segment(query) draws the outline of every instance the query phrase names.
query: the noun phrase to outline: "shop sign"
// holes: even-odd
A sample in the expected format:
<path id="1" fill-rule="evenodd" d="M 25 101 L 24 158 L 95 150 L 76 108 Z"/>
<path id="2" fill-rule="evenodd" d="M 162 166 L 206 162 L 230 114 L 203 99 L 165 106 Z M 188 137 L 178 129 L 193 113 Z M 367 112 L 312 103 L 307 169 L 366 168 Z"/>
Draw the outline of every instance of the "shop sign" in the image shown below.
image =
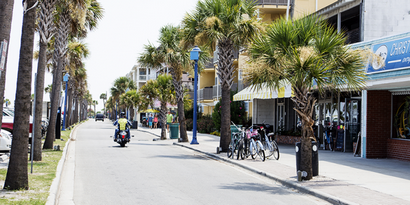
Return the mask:
<path id="1" fill-rule="evenodd" d="M 376 54 L 382 57 L 384 61 L 384 66 L 375 61 L 368 64 L 367 70 L 367 74 L 370 74 L 390 71 L 399 69 L 410 68 L 410 36 L 409 38 L 405 38 L 397 40 L 376 44 L 372 46 L 372 51 Z"/>

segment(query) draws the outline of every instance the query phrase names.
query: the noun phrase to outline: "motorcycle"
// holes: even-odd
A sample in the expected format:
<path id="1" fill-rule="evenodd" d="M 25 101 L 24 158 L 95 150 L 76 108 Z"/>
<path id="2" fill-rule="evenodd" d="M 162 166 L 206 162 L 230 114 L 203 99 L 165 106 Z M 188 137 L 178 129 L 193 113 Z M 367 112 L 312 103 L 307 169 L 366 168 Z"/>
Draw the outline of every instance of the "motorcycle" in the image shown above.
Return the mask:
<path id="1" fill-rule="evenodd" d="M 119 144 L 120 144 L 121 147 L 125 147 L 126 143 L 130 142 L 129 141 L 129 139 L 127 137 L 127 132 L 125 130 L 121 130 L 118 132 L 117 141 L 115 141 Z M 131 135 L 131 137 L 134 137 L 134 135 Z"/>

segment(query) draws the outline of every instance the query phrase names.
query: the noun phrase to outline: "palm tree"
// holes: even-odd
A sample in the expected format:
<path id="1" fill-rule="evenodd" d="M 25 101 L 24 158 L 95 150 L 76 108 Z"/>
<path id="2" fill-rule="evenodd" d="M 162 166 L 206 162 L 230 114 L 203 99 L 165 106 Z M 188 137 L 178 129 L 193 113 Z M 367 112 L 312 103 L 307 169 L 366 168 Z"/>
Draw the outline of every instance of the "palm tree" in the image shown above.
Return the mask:
<path id="1" fill-rule="evenodd" d="M 146 105 L 151 103 L 151 108 L 154 100 L 157 99 L 160 101 L 160 116 L 159 120 L 160 120 L 162 125 L 161 136 L 161 140 L 166 139 L 166 123 L 167 103 L 173 104 L 176 103 L 175 92 L 174 87 L 172 83 L 172 76 L 164 74 L 159 76 L 156 80 L 149 80 L 145 85 L 140 88 L 141 96 L 142 107 L 148 106 Z"/>
<path id="2" fill-rule="evenodd" d="M 343 88 L 352 91 L 359 91 L 365 84 L 365 74 L 363 71 L 364 59 L 359 51 L 351 51 L 345 46 L 346 38 L 344 33 L 338 33 L 324 21 L 322 21 L 315 16 L 309 16 L 304 18 L 295 20 L 294 22 L 288 21 L 282 18 L 276 21 L 267 28 L 266 34 L 255 39 L 250 49 L 250 53 L 253 64 L 245 71 L 248 75 L 247 80 L 258 89 L 263 85 L 276 89 L 282 86 L 284 81 L 291 84 L 294 94 L 292 100 L 295 106 L 294 108 L 302 123 L 301 156 L 301 170 L 307 171 L 308 175 L 305 179 L 312 179 L 312 163 L 311 140 L 314 139 L 314 133 L 312 127 L 314 123 L 312 116 L 316 100 L 312 93 L 315 88 L 321 93 L 327 90 L 339 89 Z"/>
<path id="3" fill-rule="evenodd" d="M 104 100 L 103 101 L 104 108 L 103 109 L 103 114 L 106 115 L 106 103 L 107 97 L 106 93 L 102 93 L 100 96 L 100 99 Z"/>
<path id="4" fill-rule="evenodd" d="M 129 90 L 128 92 L 124 93 L 120 96 L 120 104 L 126 107 L 126 109 L 129 109 L 130 111 L 130 117 L 133 121 L 134 119 L 134 107 L 137 107 L 140 103 L 140 97 L 139 93 L 135 90 Z"/>
<path id="5" fill-rule="evenodd" d="M 53 80 L 53 87 L 55 87 L 51 96 L 51 108 L 49 124 L 47 132 L 46 140 L 43 147 L 44 149 L 48 149 L 52 148 L 53 144 L 55 129 L 55 121 L 57 113 L 58 103 L 59 98 L 57 97 L 60 92 L 60 85 L 62 81 L 62 73 L 66 63 L 65 60 L 68 41 L 72 36 L 82 37 L 86 37 L 86 30 L 95 28 L 98 21 L 102 16 L 102 9 L 99 4 L 99 3 L 94 0 L 78 0 L 74 1 L 64 0 L 59 0 L 57 5 L 58 19 L 57 33 L 54 47 L 53 62 L 54 71 Z M 85 21 L 80 19 L 85 16 Z"/>
<path id="6" fill-rule="evenodd" d="M 221 81 L 222 96 L 221 105 L 222 106 L 221 113 L 224 117 L 221 121 L 221 129 L 220 146 L 224 152 L 227 151 L 230 141 L 230 92 L 233 81 L 235 68 L 233 65 L 234 58 L 233 51 L 235 47 L 246 45 L 248 41 L 259 32 L 260 28 L 254 15 L 255 5 L 255 1 L 239 0 L 204 0 L 198 2 L 195 10 L 191 14 L 187 14 L 183 20 L 184 41 L 185 46 L 202 45 L 208 45 L 210 49 L 208 53 L 212 53 L 216 44 L 218 47 L 218 53 L 219 59 L 217 67 L 218 76 Z"/>
<path id="7" fill-rule="evenodd" d="M 27 161 L 27 151 L 29 135 L 29 124 L 30 109 L 31 91 L 32 69 L 33 51 L 35 27 L 36 15 L 36 9 L 30 9 L 24 12 L 22 31 L 20 54 L 16 93 L 14 124 L 12 149 L 13 151 L 10 158 L 7 174 L 5 181 L 4 188 L 12 190 L 27 189 L 29 188 L 28 180 Z M 36 4 L 37 0 L 26 0 L 27 8 L 31 8 Z"/>
<path id="8" fill-rule="evenodd" d="M 9 46 L 10 40 L 10 36 L 12 20 L 13 12 L 14 0 L 2 0 L 0 3 L 0 39 L 7 41 Z M 0 79 L 0 104 L 3 105 L 5 86 L 5 79 L 7 67 L 7 54 L 6 56 L 3 71 L 1 72 Z M 2 124 L 2 114 L 0 117 L 0 128 Z M 0 111 L 2 112 L 4 107 L 0 107 Z M 8 51 L 8 47 L 7 45 L 7 49 Z"/>
<path id="9" fill-rule="evenodd" d="M 47 64 L 47 54 L 48 44 L 53 36 L 55 32 L 54 17 L 53 13 L 55 10 L 55 4 L 57 0 L 43 0 L 40 5 L 38 21 L 38 29 L 40 36 L 40 47 L 38 55 L 37 78 L 35 87 L 36 91 L 35 108 L 36 106 L 35 114 L 35 118 L 33 122 L 34 127 L 37 128 L 41 124 L 42 114 L 43 93 L 45 76 L 45 72 Z M 33 161 L 41 161 L 42 159 L 41 143 L 37 143 L 34 145 L 33 156 Z M 35 141 L 40 142 L 42 137 L 41 134 L 41 129 L 34 129 L 33 132 L 35 137 Z"/>
<path id="10" fill-rule="evenodd" d="M 94 117 L 95 117 L 97 112 L 96 111 L 96 105 L 98 105 L 98 101 L 97 100 L 93 100 L 92 104 L 94 105 Z"/>
<path id="11" fill-rule="evenodd" d="M 126 77 L 119 77 L 114 81 L 114 85 L 111 89 L 111 95 L 116 103 L 118 103 L 119 99 L 120 96 L 128 90 L 131 90 L 136 89 L 136 85 L 134 81 Z"/>

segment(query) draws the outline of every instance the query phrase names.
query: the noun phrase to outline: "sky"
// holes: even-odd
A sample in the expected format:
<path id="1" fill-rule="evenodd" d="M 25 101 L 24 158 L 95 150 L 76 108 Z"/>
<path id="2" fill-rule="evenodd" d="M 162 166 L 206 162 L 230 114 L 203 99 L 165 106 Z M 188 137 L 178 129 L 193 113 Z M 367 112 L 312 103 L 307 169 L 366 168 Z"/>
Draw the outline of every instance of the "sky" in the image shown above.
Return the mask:
<path id="1" fill-rule="evenodd" d="M 82 41 L 89 47 L 90 55 L 84 60 L 87 73 L 88 88 L 92 96 L 93 100 L 98 100 L 97 111 L 103 109 L 103 101 L 98 97 L 103 93 L 107 93 L 110 97 L 110 89 L 113 85 L 114 79 L 127 75 L 135 64 L 139 54 L 143 52 L 143 46 L 150 43 L 157 45 L 160 28 L 168 24 L 176 26 L 180 24 L 186 13 L 190 13 L 194 10 L 197 0 L 159 0 L 155 1 L 129 0 L 98 0 L 104 9 L 104 17 L 99 23 L 97 29 L 89 33 L 87 38 Z M 5 98 L 11 100 L 11 106 L 14 106 L 18 67 L 22 22 L 23 15 L 21 1 L 15 1 L 14 8 L 8 56 L 6 79 Z M 33 64 L 32 93 L 34 93 L 34 74 L 37 70 L 37 61 L 33 60 Z M 52 84 L 52 75 L 46 71 L 46 78 L 45 86 Z M 34 46 L 34 51 L 39 50 L 38 37 L 37 35 Z M 44 100 L 49 101 L 49 95 L 44 93 Z"/>

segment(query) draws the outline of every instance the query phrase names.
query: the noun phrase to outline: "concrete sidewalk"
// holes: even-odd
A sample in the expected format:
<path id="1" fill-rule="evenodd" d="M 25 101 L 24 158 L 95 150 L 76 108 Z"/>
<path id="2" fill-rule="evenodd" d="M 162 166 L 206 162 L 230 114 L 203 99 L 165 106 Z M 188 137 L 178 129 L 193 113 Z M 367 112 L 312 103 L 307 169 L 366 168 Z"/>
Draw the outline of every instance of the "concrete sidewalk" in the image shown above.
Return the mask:
<path id="1" fill-rule="evenodd" d="M 217 154 L 216 151 L 219 144 L 219 137 L 213 135 L 203 134 L 197 134 L 198 145 L 192 145 L 189 143 L 180 143 L 175 139 L 169 139 L 169 133 L 167 133 L 167 137 L 170 143 L 204 153 L 218 159 L 226 161 L 278 181 L 287 186 L 309 194 L 317 196 L 334 204 L 410 204 L 410 175 L 408 174 L 410 170 L 410 162 L 401 161 L 393 159 L 367 159 L 354 157 L 352 153 L 334 152 L 326 150 L 319 150 L 319 175 L 308 181 L 297 182 L 296 173 L 296 165 L 295 148 L 291 145 L 285 145 L 279 144 L 280 156 L 279 160 L 268 159 L 264 162 L 249 158 L 244 160 L 228 159 L 226 153 Z M 138 130 L 133 129 L 132 132 L 137 138 L 137 132 L 147 132 L 153 134 L 155 138 L 159 138 L 162 129 L 151 129 L 144 127 L 139 127 Z M 190 142 L 192 139 L 192 132 L 188 132 Z"/>

